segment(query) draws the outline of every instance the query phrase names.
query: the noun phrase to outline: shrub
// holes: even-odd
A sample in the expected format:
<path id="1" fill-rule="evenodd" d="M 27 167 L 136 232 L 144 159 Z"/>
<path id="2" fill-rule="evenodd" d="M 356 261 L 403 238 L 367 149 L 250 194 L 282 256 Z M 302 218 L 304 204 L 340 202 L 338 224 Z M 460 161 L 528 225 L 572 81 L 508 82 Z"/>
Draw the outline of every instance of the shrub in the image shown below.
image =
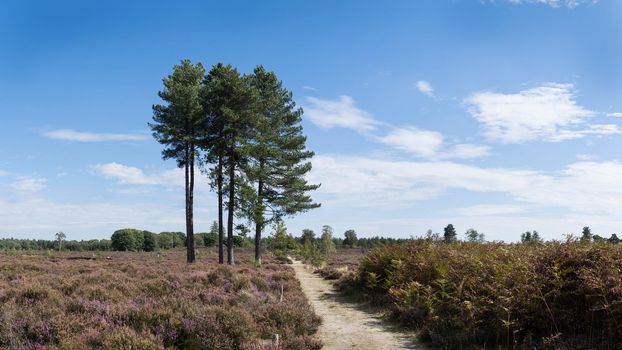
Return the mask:
<path id="1" fill-rule="evenodd" d="M 101 348 L 108 350 L 157 350 L 164 349 L 163 345 L 158 345 L 159 341 L 152 336 L 145 334 L 139 334 L 129 327 L 122 327 L 113 329 L 102 336 L 100 341 L 101 343 Z"/>
<path id="2" fill-rule="evenodd" d="M 617 306 L 622 304 L 622 248 L 614 245 L 569 243 L 499 244 L 458 243 L 450 245 L 425 242 L 412 242 L 402 245 L 376 249 L 362 259 L 358 271 L 350 280 L 350 287 L 363 292 L 377 300 L 384 300 L 391 308 L 394 316 L 411 327 L 420 329 L 423 337 L 434 344 L 449 348 L 460 348 L 470 344 L 486 347 L 591 348 L 620 348 L 616 341 L 622 337 L 622 309 Z"/>

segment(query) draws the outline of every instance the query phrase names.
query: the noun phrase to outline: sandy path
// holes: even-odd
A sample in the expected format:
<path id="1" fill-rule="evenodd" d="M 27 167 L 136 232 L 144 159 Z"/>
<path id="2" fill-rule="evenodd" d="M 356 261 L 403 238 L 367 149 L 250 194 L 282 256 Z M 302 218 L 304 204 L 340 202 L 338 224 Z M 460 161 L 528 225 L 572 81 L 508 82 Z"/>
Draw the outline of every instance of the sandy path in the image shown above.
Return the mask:
<path id="1" fill-rule="evenodd" d="M 345 302 L 334 289 L 331 283 L 312 273 L 311 269 L 299 261 L 294 261 L 293 266 L 304 292 L 314 308 L 316 313 L 322 317 L 323 322 L 318 331 L 318 335 L 324 343 L 324 349 L 372 349 L 376 350 L 387 349 L 413 349 L 418 348 L 410 341 L 406 335 L 391 330 L 389 326 L 377 316 L 358 309 L 356 304 Z"/>

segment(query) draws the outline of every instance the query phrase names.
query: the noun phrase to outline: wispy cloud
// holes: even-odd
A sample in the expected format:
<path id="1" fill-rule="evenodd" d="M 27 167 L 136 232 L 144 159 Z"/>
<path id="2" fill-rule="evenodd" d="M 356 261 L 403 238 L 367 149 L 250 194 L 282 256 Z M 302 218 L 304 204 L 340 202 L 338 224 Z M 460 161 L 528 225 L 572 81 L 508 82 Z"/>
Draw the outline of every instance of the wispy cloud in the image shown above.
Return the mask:
<path id="1" fill-rule="evenodd" d="M 523 213 L 527 211 L 527 207 L 523 206 L 511 204 L 496 205 L 486 204 L 481 205 L 477 205 L 458 209 L 457 211 L 459 215 L 470 217 L 475 216 L 486 216 L 509 215 Z"/>
<path id="2" fill-rule="evenodd" d="M 573 9 L 582 5 L 592 5 L 597 3 L 601 0 L 506 0 L 513 4 L 519 5 L 520 4 L 541 4 L 550 6 L 554 8 L 565 7 Z M 490 1 L 494 3 L 494 0 Z"/>
<path id="3" fill-rule="evenodd" d="M 413 125 L 401 126 L 397 127 L 380 121 L 370 113 L 355 106 L 355 102 L 350 96 L 342 96 L 336 100 L 323 100 L 316 98 L 308 97 L 308 101 L 312 103 L 312 107 L 305 107 L 309 119 L 315 124 L 324 128 L 342 127 L 354 130 L 368 137 L 370 140 L 416 156 L 431 159 L 442 159 L 457 158 L 466 159 L 490 155 L 490 149 L 486 146 L 470 144 L 445 144 L 443 135 L 436 131 L 422 129 Z"/>
<path id="4" fill-rule="evenodd" d="M 312 181 L 324 184 L 318 191 L 327 197 L 326 201 L 336 206 L 351 207 L 401 206 L 412 205 L 413 201 L 430 199 L 439 197 L 451 190 L 464 190 L 473 192 L 505 194 L 518 205 L 528 204 L 539 207 L 566 209 L 579 214 L 617 215 L 622 209 L 622 162 L 594 162 L 584 161 L 571 164 L 557 172 L 548 172 L 514 169 L 481 167 L 453 162 L 419 162 L 399 160 L 387 158 L 356 157 L 333 155 L 317 155 L 313 161 L 314 167 L 311 176 Z"/>
<path id="5" fill-rule="evenodd" d="M 137 134 L 97 133 L 89 132 L 83 132 L 70 129 L 60 129 L 49 131 L 43 133 L 44 136 L 51 139 L 81 142 L 95 142 L 118 141 L 142 141 L 148 139 L 147 135 Z"/>
<path id="6" fill-rule="evenodd" d="M 305 106 L 305 113 L 309 120 L 320 127 L 328 129 L 338 127 L 350 129 L 360 132 L 367 132 L 375 130 L 380 123 L 369 113 L 355 106 L 355 103 L 352 97 L 343 95 L 336 100 L 325 100 L 313 97 L 307 97 L 308 106 Z"/>
<path id="7" fill-rule="evenodd" d="M 175 187 L 182 183 L 183 172 L 179 169 L 172 169 L 150 174 L 146 174 L 142 169 L 113 162 L 111 163 L 91 165 L 91 170 L 95 173 L 104 177 L 115 180 L 121 184 L 136 185 L 163 185 Z"/>
<path id="8" fill-rule="evenodd" d="M 622 112 L 615 112 L 611 113 L 607 113 L 606 115 L 607 117 L 622 118 Z"/>
<path id="9" fill-rule="evenodd" d="M 37 192 L 44 189 L 47 185 L 47 179 L 42 177 L 21 177 L 10 186 L 16 191 L 28 193 L 33 192 Z"/>
<path id="10" fill-rule="evenodd" d="M 617 126 L 610 124 L 592 125 L 585 127 L 588 118 L 593 117 L 596 113 L 577 104 L 575 97 L 575 90 L 572 84 L 548 83 L 540 86 L 515 93 L 508 94 L 493 92 L 478 92 L 468 97 L 465 101 L 471 114 L 484 128 L 485 134 L 489 140 L 505 143 L 520 143 L 535 140 L 552 142 L 585 137 L 587 135 L 607 135 L 621 133 Z"/>
<path id="11" fill-rule="evenodd" d="M 439 158 L 448 158 L 469 159 L 482 157 L 490 155 L 491 153 L 490 147 L 484 145 L 468 144 L 457 144 L 453 146 L 448 150 L 440 154 Z"/>
<path id="12" fill-rule="evenodd" d="M 413 126 L 409 127 L 392 129 L 387 135 L 376 138 L 378 142 L 389 145 L 398 149 L 424 157 L 431 157 L 437 154 L 440 148 L 443 144 L 443 137 L 440 133 L 433 131 L 421 130 Z"/>
<path id="13" fill-rule="evenodd" d="M 424 80 L 420 80 L 415 83 L 417 89 L 422 93 L 431 97 L 434 97 L 434 90 L 429 82 L 428 82 Z"/>
<path id="14" fill-rule="evenodd" d="M 318 89 L 314 87 L 310 86 L 303 86 L 302 89 L 310 91 L 318 91 Z"/>

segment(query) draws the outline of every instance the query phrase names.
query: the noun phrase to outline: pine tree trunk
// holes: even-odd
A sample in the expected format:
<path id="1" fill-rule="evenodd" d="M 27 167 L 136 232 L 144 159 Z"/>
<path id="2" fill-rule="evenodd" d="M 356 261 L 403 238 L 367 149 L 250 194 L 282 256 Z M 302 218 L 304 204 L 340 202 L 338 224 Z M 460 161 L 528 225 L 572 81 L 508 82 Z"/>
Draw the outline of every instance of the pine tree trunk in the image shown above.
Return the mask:
<path id="1" fill-rule="evenodd" d="M 229 195 L 228 212 L 227 235 L 227 260 L 228 264 L 232 265 L 234 264 L 233 247 L 233 226 L 235 203 L 235 160 L 234 155 L 230 155 L 229 174 Z"/>
<path id="2" fill-rule="evenodd" d="M 262 199 L 263 191 L 263 180 L 260 176 L 258 183 L 258 188 L 257 193 L 258 197 L 257 202 L 257 209 L 255 220 L 255 261 L 259 264 L 261 264 L 261 236 L 263 225 L 263 197 Z"/>
<path id="3" fill-rule="evenodd" d="M 224 264 L 224 251 L 223 247 L 224 239 L 223 208 L 223 193 L 222 189 L 223 185 L 223 158 L 220 154 L 218 161 L 217 179 L 218 205 L 218 234 L 219 264 Z"/>
<path id="4" fill-rule="evenodd" d="M 194 176 L 195 145 L 191 144 L 189 164 L 189 168 L 190 176 L 189 182 L 188 201 L 189 205 L 188 216 L 189 224 L 187 228 L 187 254 L 188 262 L 191 263 L 195 262 L 194 236 L 193 219 L 193 208 Z"/>
<path id="5" fill-rule="evenodd" d="M 192 223 L 192 207 L 190 171 L 190 152 L 187 146 L 184 153 L 185 158 L 185 197 L 186 203 L 185 207 L 186 211 L 186 236 L 187 258 L 187 262 L 190 263 L 194 262 L 194 250 L 190 240 L 192 237 L 193 228 Z"/>

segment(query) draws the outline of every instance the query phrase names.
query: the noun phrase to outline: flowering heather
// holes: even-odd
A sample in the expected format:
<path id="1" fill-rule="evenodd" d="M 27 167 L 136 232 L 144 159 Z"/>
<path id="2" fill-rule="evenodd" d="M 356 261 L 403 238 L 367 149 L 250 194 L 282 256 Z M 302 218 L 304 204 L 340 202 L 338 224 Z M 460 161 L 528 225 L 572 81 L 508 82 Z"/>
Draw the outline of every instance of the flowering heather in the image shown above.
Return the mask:
<path id="1" fill-rule="evenodd" d="M 253 267 L 250 252 L 240 254 L 239 264 L 234 267 L 217 265 L 214 251 L 200 251 L 201 258 L 196 264 L 186 265 L 184 251 L 168 251 L 164 253 L 106 253 L 111 258 L 74 259 L 79 256 L 91 257 L 90 253 L 58 253 L 48 254 L 36 253 L 0 254 L 0 348 L 7 349 L 278 349 L 271 342 L 273 334 L 280 334 L 280 349 L 319 349 L 322 345 L 314 335 L 320 322 L 305 298 L 291 268 L 268 257 L 261 268 Z M 280 302 L 281 288 L 284 296 Z"/>
<path id="2" fill-rule="evenodd" d="M 420 330 L 423 339 L 445 348 L 584 349 L 622 349 L 622 246 L 602 243 L 555 242 L 528 244 L 471 243 L 437 244 L 419 241 L 401 245 L 376 249 L 363 258 L 357 271 L 342 278 L 341 285 L 372 300 L 388 306 L 394 316 L 410 327 Z"/>

